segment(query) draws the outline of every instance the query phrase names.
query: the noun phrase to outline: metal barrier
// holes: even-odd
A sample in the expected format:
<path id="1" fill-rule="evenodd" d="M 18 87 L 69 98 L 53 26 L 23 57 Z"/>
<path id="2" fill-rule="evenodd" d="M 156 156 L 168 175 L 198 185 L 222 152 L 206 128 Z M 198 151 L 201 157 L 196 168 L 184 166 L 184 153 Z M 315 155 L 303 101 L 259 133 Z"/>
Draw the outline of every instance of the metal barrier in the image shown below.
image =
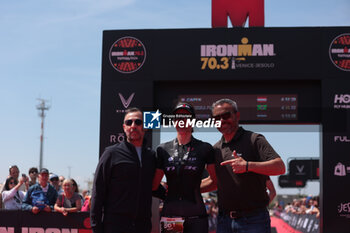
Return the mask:
<path id="1" fill-rule="evenodd" d="M 315 215 L 306 214 L 298 215 L 300 214 L 286 213 L 282 212 L 279 217 L 284 220 L 287 224 L 296 230 L 297 230 L 304 233 L 319 233 L 320 229 L 319 228 L 319 219 L 318 217 L 317 219 Z"/>

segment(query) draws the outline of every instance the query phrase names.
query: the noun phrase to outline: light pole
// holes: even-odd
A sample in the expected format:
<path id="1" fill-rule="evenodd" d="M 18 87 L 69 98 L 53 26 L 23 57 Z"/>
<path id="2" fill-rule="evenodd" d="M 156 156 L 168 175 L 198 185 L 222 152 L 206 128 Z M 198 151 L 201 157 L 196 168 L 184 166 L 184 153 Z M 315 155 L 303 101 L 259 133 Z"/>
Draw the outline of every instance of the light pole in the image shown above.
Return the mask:
<path id="1" fill-rule="evenodd" d="M 46 104 L 46 100 L 38 98 L 40 99 L 37 100 L 41 102 L 35 107 L 39 110 L 39 115 L 41 118 L 41 127 L 40 144 L 40 149 L 39 166 L 39 170 L 41 170 L 43 161 L 43 149 L 44 131 L 44 125 L 45 111 L 50 109 L 49 108 L 51 107 Z"/>
<path id="2" fill-rule="evenodd" d="M 68 178 L 71 179 L 71 166 L 68 166 Z"/>

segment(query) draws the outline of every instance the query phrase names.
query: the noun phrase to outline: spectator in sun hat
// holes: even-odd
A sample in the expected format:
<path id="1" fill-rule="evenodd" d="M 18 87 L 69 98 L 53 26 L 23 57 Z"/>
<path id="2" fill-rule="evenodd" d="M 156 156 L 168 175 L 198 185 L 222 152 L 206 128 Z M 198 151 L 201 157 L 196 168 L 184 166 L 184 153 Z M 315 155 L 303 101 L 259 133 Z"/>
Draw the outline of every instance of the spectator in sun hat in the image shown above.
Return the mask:
<path id="1" fill-rule="evenodd" d="M 59 179 L 58 175 L 54 174 L 55 173 L 50 173 L 49 180 L 50 184 L 54 187 L 58 194 L 58 195 L 62 193 L 63 191 L 62 186 L 60 186 Z"/>
<path id="2" fill-rule="evenodd" d="M 43 167 L 40 171 L 38 178 L 38 183 L 30 187 L 24 198 L 22 206 L 22 209 L 30 211 L 35 214 L 39 213 L 40 211 L 51 212 L 53 209 L 58 195 L 56 190 L 55 189 L 52 185 L 48 183 L 49 177 L 49 173 L 48 169 L 44 168 Z"/>
<path id="3" fill-rule="evenodd" d="M 33 167 L 29 169 L 28 174 L 30 179 L 29 183 L 29 187 L 37 183 L 38 173 L 38 169 L 35 167 Z"/>

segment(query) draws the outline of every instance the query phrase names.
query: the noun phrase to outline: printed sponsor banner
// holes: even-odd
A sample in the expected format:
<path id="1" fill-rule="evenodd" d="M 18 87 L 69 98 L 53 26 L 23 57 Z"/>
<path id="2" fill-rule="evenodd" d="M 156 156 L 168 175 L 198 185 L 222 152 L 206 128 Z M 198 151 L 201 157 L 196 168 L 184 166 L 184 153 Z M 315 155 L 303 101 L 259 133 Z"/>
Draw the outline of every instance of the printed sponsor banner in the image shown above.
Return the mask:
<path id="1" fill-rule="evenodd" d="M 36 215 L 32 213 L 27 211 L 15 210 L 11 211 L 3 210 L 0 213 L 0 232 L 13 233 L 32 233 L 30 232 L 42 233 L 46 232 L 65 233 L 69 232 L 72 233 L 92 233 L 90 222 L 89 212 L 69 213 L 68 216 L 64 216 L 60 213 L 53 212 L 51 213 L 41 212 Z"/>
<path id="2" fill-rule="evenodd" d="M 323 176 L 321 190 L 323 197 L 321 200 L 321 215 L 323 219 L 323 232 L 349 232 L 345 227 L 349 222 L 347 210 L 347 203 L 349 202 L 350 188 L 344 184 L 349 182 L 350 176 L 350 157 L 349 155 L 350 145 L 347 141 L 350 134 L 350 120 L 349 116 L 350 98 L 350 80 L 346 79 L 331 79 L 323 81 L 322 94 L 323 109 L 322 116 L 322 126 L 323 124 L 322 140 L 323 154 L 321 171 Z"/>
<path id="3" fill-rule="evenodd" d="M 255 72 L 259 72 L 260 77 L 289 80 L 294 79 L 318 79 L 317 73 L 321 73 L 322 65 L 316 57 L 320 57 L 320 49 L 321 40 L 314 40 L 321 37 L 322 29 L 318 28 L 305 29 L 289 28 L 271 28 L 262 30 L 257 28 L 252 28 L 248 30 L 236 30 L 220 28 L 215 30 L 211 29 L 145 30 L 130 30 L 104 31 L 103 60 L 102 72 L 104 81 L 109 80 L 131 81 L 140 80 L 180 80 L 197 80 L 206 79 L 215 72 L 215 77 L 227 80 L 232 79 L 232 74 L 241 74 L 245 75 L 244 79 L 251 79 L 256 77 Z M 313 51 L 311 54 L 305 51 Z M 326 61 L 330 62 L 328 56 Z"/>
<path id="4" fill-rule="evenodd" d="M 142 111 L 149 109 L 151 109 L 153 96 L 148 94 L 154 90 L 151 83 L 138 82 L 131 85 L 127 82 L 122 82 L 115 80 L 108 83 L 104 83 L 102 86 L 101 114 L 100 135 L 100 154 L 101 156 L 106 147 L 120 142 L 126 139 L 123 130 L 123 122 L 125 114 L 125 109 L 133 107 L 138 107 Z M 152 141 L 149 133 L 146 133 L 147 142 L 151 145 Z"/>
<path id="5" fill-rule="evenodd" d="M 122 141 L 122 124 L 125 108 L 133 106 L 140 107 L 144 111 L 154 111 L 158 109 L 164 114 L 169 114 L 176 101 L 182 98 L 193 103 L 199 116 L 207 119 L 210 115 L 211 95 L 221 96 L 246 95 L 254 96 L 248 106 L 240 109 L 248 112 L 241 115 L 241 123 L 256 124 L 282 123 L 303 124 L 322 124 L 322 158 L 320 168 L 322 207 L 327 210 L 322 213 L 323 229 L 324 233 L 343 232 L 349 220 L 338 215 L 338 205 L 343 210 L 346 199 L 350 194 L 349 186 L 341 185 L 339 181 L 348 179 L 350 126 L 350 80 L 348 76 L 349 59 L 349 27 L 313 27 L 311 28 L 240 28 L 139 30 L 107 30 L 103 34 L 100 146 L 100 153 L 107 146 Z M 285 181 L 292 181 L 294 186 L 302 187 L 305 183 L 304 179 L 297 180 L 287 176 Z M 279 104 L 275 106 L 270 95 L 282 95 L 290 99 L 279 98 Z M 160 140 L 149 136 L 148 142 Z M 303 169 L 299 166 L 297 172 L 302 173 Z M 239 106 L 244 101 L 238 100 Z"/>

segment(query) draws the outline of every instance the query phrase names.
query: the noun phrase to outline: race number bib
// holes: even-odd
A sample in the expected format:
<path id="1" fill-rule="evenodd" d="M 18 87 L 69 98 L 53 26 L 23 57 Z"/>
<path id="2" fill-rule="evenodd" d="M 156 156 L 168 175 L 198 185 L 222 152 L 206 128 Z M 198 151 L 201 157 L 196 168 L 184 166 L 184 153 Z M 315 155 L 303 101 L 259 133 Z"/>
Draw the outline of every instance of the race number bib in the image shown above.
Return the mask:
<path id="1" fill-rule="evenodd" d="M 161 217 L 160 224 L 160 232 L 163 233 L 183 233 L 183 227 L 184 219 L 180 217 L 173 218 Z"/>

